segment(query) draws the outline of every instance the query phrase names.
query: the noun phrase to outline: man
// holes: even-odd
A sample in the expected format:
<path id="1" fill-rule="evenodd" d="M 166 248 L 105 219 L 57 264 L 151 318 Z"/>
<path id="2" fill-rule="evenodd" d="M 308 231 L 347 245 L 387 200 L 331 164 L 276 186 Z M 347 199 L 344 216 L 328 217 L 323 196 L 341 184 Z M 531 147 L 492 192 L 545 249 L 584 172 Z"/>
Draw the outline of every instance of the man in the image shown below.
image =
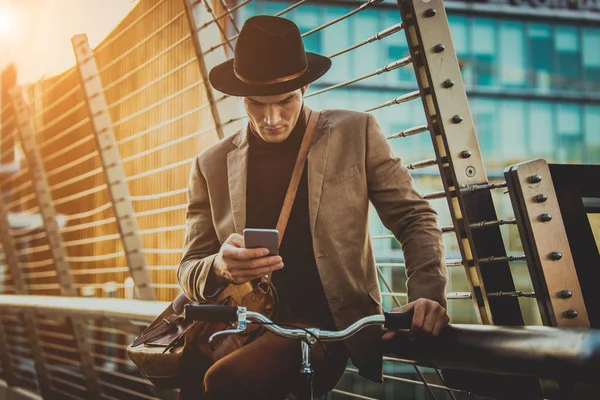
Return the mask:
<path id="1" fill-rule="evenodd" d="M 381 297 L 368 229 L 369 200 L 373 203 L 383 222 L 401 242 L 407 267 L 409 304 L 397 310 L 414 311 L 412 334 L 438 334 L 448 321 L 445 309 L 446 276 L 443 247 L 435 213 L 416 191 L 409 173 L 394 156 L 374 118 L 370 114 L 339 110 L 323 111 L 320 115 L 278 256 L 268 256 L 267 249 L 246 249 L 241 234 L 244 228 L 275 228 L 311 110 L 303 104 L 303 95 L 309 84 L 327 72 L 332 62 L 327 57 L 305 52 L 298 28 L 290 21 L 279 17 L 258 16 L 246 20 L 238 39 L 234 59 L 215 67 L 210 73 L 210 84 L 223 93 L 242 97 L 249 121 L 245 128 L 206 150 L 198 156 L 191 171 L 185 249 L 178 273 L 178 279 L 186 295 L 195 301 L 206 301 L 226 285 L 250 282 L 270 273 L 280 297 L 280 321 L 329 329 L 342 329 L 364 316 L 381 313 Z M 296 341 L 265 334 L 215 363 L 205 374 L 202 392 L 207 399 L 284 399 L 293 388 L 299 375 L 300 347 Z M 321 394 L 332 389 L 340 378 L 350 357 L 363 376 L 375 381 L 382 381 L 381 330 L 375 326 L 343 342 L 328 344 L 326 354 L 316 350 L 313 355 L 316 393 Z M 386 332 L 382 340 L 390 340 L 395 332 Z"/>

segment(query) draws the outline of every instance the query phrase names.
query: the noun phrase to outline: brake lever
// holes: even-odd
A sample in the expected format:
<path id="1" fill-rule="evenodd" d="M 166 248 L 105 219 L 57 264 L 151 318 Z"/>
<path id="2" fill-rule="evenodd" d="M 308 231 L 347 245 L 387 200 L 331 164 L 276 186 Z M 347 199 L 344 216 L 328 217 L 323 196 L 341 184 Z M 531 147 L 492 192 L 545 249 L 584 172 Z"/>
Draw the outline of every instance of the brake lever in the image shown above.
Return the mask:
<path id="1" fill-rule="evenodd" d="M 237 316 L 238 320 L 237 321 L 237 327 L 234 329 L 224 330 L 213 333 L 209 338 L 208 341 L 210 344 L 218 335 L 235 334 L 242 333 L 246 330 L 247 326 L 247 320 L 246 315 L 247 307 L 238 307 Z"/>

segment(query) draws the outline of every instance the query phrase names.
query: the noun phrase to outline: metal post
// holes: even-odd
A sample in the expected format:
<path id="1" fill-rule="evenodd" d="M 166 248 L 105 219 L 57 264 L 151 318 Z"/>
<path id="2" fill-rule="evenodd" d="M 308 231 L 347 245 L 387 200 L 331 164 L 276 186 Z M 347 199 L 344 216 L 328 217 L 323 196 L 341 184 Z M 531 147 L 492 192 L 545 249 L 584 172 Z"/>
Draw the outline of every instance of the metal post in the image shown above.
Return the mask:
<path id="1" fill-rule="evenodd" d="M 56 217 L 56 213 L 43 166 L 41 155 L 37 146 L 34 132 L 31 125 L 29 111 L 20 88 L 13 88 L 11 92 L 13 107 L 15 111 L 18 127 L 17 129 L 32 177 L 32 181 L 44 227 L 55 267 L 62 295 L 69 296 L 76 296 L 77 294 L 66 258 L 66 251 L 63 245 Z M 84 319 L 78 318 L 67 319 L 72 330 L 88 389 L 92 398 L 100 398 L 99 378 L 94 368 L 94 362 L 86 337 Z"/>
<path id="2" fill-rule="evenodd" d="M 239 99 L 235 97 L 225 97 L 219 92 L 213 89 L 208 80 L 208 72 L 215 66 L 227 60 L 225 46 L 215 47 L 219 46 L 222 35 L 216 22 L 204 25 L 212 20 L 212 16 L 205 8 L 203 1 L 189 0 L 182 0 L 184 5 L 201 74 L 206 90 L 207 98 L 211 105 L 211 111 L 219 138 L 225 137 L 241 128 L 242 122 L 238 120 L 241 108 Z"/>
<path id="3" fill-rule="evenodd" d="M 486 292 L 509 292 L 515 290 L 508 262 L 481 265 L 478 260 L 485 257 L 506 255 L 499 227 L 492 227 L 472 232 L 470 225 L 477 222 L 497 220 L 490 191 L 469 191 L 470 187 L 488 182 L 476 136 L 457 59 L 452 42 L 447 18 L 442 0 L 397 0 L 400 10 L 413 63 L 445 190 L 467 276 L 480 322 L 486 324 L 523 325 L 518 299 L 511 297 L 488 298 Z"/>
<path id="4" fill-rule="evenodd" d="M 151 277 L 147 267 L 146 259 L 142 249 L 142 240 L 138 233 L 137 223 L 126 180 L 108 109 L 98 68 L 93 51 L 88 42 L 87 35 L 82 34 L 72 37 L 72 44 L 77 62 L 81 84 L 84 90 L 89 114 L 97 144 L 98 152 L 102 162 L 102 166 L 127 262 L 131 276 L 133 280 L 138 298 L 144 300 L 156 300 L 155 292 L 151 284 Z"/>
<path id="5" fill-rule="evenodd" d="M 540 159 L 519 164 L 507 168 L 505 175 L 514 210 L 519 222 L 519 230 L 525 253 L 529 261 L 528 265 L 544 325 L 567 327 L 591 327 L 587 311 L 557 198 L 550 170 L 546 161 Z"/>
<path id="6" fill-rule="evenodd" d="M 26 332 L 34 361 L 37 378 L 42 397 L 51 396 L 51 388 L 50 375 L 44 361 L 42 350 L 37 332 L 37 328 L 33 311 L 28 310 L 23 312 L 21 320 Z M 0 191 L 0 234 L 6 262 L 9 267 L 14 287 L 16 294 L 26 294 L 27 290 L 18 263 L 18 258 L 14 241 L 10 233 L 10 225 L 4 203 L 2 194 Z M 13 385 L 15 381 L 13 364 L 11 359 L 11 355 L 4 329 L 4 322 L 0 319 L 0 356 L 8 385 Z"/>

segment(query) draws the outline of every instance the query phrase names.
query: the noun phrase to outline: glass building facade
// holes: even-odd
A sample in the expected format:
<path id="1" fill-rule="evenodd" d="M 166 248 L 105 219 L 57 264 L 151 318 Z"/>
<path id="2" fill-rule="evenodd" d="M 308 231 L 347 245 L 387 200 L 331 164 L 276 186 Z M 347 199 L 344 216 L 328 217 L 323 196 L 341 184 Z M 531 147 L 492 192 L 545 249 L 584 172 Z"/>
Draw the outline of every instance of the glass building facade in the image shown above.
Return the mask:
<path id="1" fill-rule="evenodd" d="M 490 182 L 502 182 L 504 167 L 523 161 L 540 158 L 559 163 L 600 163 L 600 12 L 587 10 L 553 10 L 525 5 L 515 6 L 508 0 L 473 2 L 445 1 L 454 44 L 461 68 L 484 162 Z M 364 110 L 383 103 L 417 88 L 412 65 L 370 78 L 345 88 L 340 88 L 307 99 L 307 104 L 316 109 L 345 109 Z M 361 41 L 401 21 L 396 1 L 385 1 L 376 7 L 364 11 L 304 38 L 306 50 L 329 55 Z M 332 69 L 309 89 L 307 93 L 369 73 L 410 54 L 403 31 L 389 37 L 334 58 Z M 318 3 L 306 3 L 284 15 L 298 24 L 303 33 L 352 11 L 363 2 L 341 1 L 322 1 Z M 386 136 L 426 122 L 422 104 L 418 100 L 373 111 Z M 435 157 L 429 134 L 422 134 L 390 141 L 392 148 L 405 164 Z M 402 251 L 395 239 L 373 240 L 379 265 L 402 262 Z M 240 21 L 257 14 L 275 14 L 289 7 L 293 2 L 263 1 L 250 2 L 241 10 Z M 413 171 L 417 188 L 423 193 L 443 190 L 436 166 Z M 459 323 L 477 322 L 471 300 L 449 301 L 449 308 L 453 321 Z M 519 255 L 523 251 L 516 227 L 506 225 L 502 230 L 508 254 Z M 493 193 L 498 217 L 504 219 L 515 218 L 508 195 L 498 191 Z M 448 292 L 470 291 L 463 268 L 451 268 Z M 517 262 L 511 266 L 517 290 L 532 290 L 526 266 Z M 404 291 L 404 268 L 381 267 L 396 292 Z M 527 325 L 540 323 L 535 299 L 519 299 Z M 439 213 L 441 226 L 452 225 L 444 199 L 431 202 Z M 461 258 L 454 234 L 445 236 L 448 258 Z M 370 229 L 373 236 L 389 235 L 374 212 Z M 384 304 L 389 308 L 395 304 L 387 297 Z"/>

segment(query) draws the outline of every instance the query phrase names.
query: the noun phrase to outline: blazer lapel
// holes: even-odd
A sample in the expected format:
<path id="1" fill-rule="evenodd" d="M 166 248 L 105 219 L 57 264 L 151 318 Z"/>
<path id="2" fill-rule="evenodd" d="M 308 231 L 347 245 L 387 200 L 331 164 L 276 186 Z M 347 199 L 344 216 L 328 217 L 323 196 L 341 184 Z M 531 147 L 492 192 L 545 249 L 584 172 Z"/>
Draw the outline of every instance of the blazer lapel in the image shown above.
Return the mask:
<path id="1" fill-rule="evenodd" d="M 314 231 L 318 209 L 320 202 L 325 172 L 328 146 L 331 127 L 328 123 L 327 119 L 321 114 L 313 137 L 312 144 L 308 154 L 308 182 L 310 228 L 314 236 Z"/>
<path id="2" fill-rule="evenodd" d="M 247 135 L 248 135 L 247 125 L 241 131 L 237 138 L 233 140 L 233 144 L 238 147 L 227 154 L 227 166 L 229 193 L 230 200 L 235 232 L 241 234 L 246 224 L 246 199 L 247 177 L 248 145 Z"/>

